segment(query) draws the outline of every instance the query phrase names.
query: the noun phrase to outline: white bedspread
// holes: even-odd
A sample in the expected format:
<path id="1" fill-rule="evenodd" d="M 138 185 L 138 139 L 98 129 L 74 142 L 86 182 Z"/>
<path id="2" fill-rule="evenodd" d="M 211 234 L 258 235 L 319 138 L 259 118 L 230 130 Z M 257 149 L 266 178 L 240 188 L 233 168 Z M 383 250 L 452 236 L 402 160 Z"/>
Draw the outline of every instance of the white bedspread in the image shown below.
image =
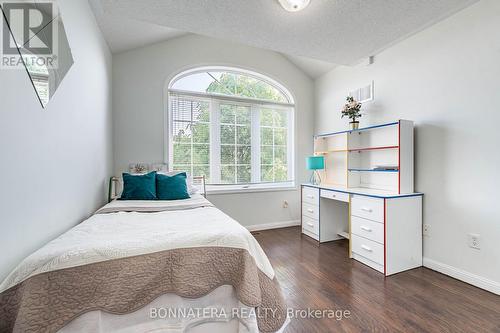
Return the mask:
<path id="1" fill-rule="evenodd" d="M 246 228 L 216 208 L 208 207 L 145 213 L 131 212 L 122 212 L 102 214 L 96 214 L 49 243 L 25 259 L 0 285 L 1 292 L 23 281 L 31 276 L 45 272 L 103 261 L 131 256 L 179 248 L 206 247 L 206 246 L 229 247 L 246 249 L 254 259 L 258 268 L 270 278 L 274 279 L 274 271 L 268 259 L 258 243 Z M 195 196 L 191 199 L 170 202 L 169 205 L 185 205 L 187 200 L 200 201 L 200 196 Z M 137 201 L 132 202 L 122 201 L 113 203 L 109 205 L 138 205 Z M 158 201 L 140 202 L 141 205 L 159 205 Z"/>

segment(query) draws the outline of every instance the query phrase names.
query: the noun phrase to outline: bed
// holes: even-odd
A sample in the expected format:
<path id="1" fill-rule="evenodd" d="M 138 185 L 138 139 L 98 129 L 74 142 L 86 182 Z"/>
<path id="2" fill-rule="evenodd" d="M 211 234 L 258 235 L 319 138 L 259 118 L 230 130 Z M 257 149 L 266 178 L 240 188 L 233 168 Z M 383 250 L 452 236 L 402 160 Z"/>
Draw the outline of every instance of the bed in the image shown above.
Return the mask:
<path id="1" fill-rule="evenodd" d="M 171 201 L 111 201 L 86 220 L 46 245 L 25 259 L 0 285 L 0 332 L 59 332 L 63 333 L 98 332 L 230 332 L 251 333 L 281 332 L 288 322 L 284 300 L 274 271 L 266 255 L 248 230 L 216 208 L 202 194 L 195 194 L 190 199 Z"/>

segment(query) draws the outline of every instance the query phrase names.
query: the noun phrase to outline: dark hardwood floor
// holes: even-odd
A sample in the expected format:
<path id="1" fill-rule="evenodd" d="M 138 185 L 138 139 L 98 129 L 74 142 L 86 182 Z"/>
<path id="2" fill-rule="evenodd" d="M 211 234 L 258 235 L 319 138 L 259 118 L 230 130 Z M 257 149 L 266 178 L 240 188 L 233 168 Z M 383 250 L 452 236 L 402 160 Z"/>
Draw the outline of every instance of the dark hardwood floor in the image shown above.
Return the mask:
<path id="1" fill-rule="evenodd" d="M 306 236 L 301 236 L 299 227 L 295 227 L 258 232 L 254 234 L 271 261 L 281 284 L 288 307 L 299 309 L 329 309 L 350 311 L 350 317 L 339 320 L 326 318 L 320 319 L 292 319 L 285 333 L 301 332 L 500 332 L 500 296 L 493 294 L 426 268 L 419 268 L 387 277 L 358 262 L 348 258 L 348 246 L 346 241 L 329 242 L 320 245 Z"/>

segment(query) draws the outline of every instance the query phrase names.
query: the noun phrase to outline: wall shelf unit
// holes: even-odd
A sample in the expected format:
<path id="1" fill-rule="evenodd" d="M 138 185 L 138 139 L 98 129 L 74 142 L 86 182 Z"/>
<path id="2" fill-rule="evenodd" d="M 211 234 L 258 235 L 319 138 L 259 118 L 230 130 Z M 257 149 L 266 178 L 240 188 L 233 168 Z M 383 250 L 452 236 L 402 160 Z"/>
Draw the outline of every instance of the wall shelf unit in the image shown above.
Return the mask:
<path id="1" fill-rule="evenodd" d="M 325 156 L 325 170 L 321 172 L 321 177 L 326 184 L 333 184 L 347 188 L 364 188 L 385 191 L 398 194 L 413 193 L 413 179 L 414 175 L 413 164 L 413 122 L 405 120 L 351 130 L 331 133 L 314 136 L 314 154 Z"/>

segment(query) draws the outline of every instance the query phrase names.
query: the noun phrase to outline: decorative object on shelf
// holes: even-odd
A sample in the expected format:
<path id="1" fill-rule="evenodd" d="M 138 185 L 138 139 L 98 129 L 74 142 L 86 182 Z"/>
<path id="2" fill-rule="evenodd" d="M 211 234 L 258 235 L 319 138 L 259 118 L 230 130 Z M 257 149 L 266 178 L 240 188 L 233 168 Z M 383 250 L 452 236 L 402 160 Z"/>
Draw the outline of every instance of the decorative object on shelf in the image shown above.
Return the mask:
<path id="1" fill-rule="evenodd" d="M 321 183 L 321 178 L 318 172 L 318 170 L 324 170 L 325 165 L 324 162 L 324 157 L 322 156 L 311 156 L 306 158 L 306 168 L 309 170 L 313 170 L 313 174 L 311 176 L 310 180 L 311 184 L 317 185 Z"/>
<path id="2" fill-rule="evenodd" d="M 132 163 L 130 164 L 129 165 L 129 172 L 132 174 L 144 174 L 148 172 L 149 170 L 149 165 L 145 163 Z"/>
<path id="3" fill-rule="evenodd" d="M 399 169 L 400 168 L 396 165 L 376 165 L 374 169 L 374 170 L 379 171 L 398 171 Z"/>
<path id="4" fill-rule="evenodd" d="M 377 168 L 369 169 L 371 168 L 366 169 L 350 168 L 349 167 L 348 171 L 353 172 L 398 172 L 398 169 L 375 169 Z"/>
<path id="5" fill-rule="evenodd" d="M 363 104 L 355 100 L 353 96 L 348 96 L 346 99 L 347 103 L 346 103 L 341 111 L 342 115 L 342 119 L 344 117 L 348 117 L 351 121 L 350 120 L 351 129 L 355 130 L 359 128 L 359 121 L 356 120 L 362 116 L 360 112 L 362 105 Z"/>

